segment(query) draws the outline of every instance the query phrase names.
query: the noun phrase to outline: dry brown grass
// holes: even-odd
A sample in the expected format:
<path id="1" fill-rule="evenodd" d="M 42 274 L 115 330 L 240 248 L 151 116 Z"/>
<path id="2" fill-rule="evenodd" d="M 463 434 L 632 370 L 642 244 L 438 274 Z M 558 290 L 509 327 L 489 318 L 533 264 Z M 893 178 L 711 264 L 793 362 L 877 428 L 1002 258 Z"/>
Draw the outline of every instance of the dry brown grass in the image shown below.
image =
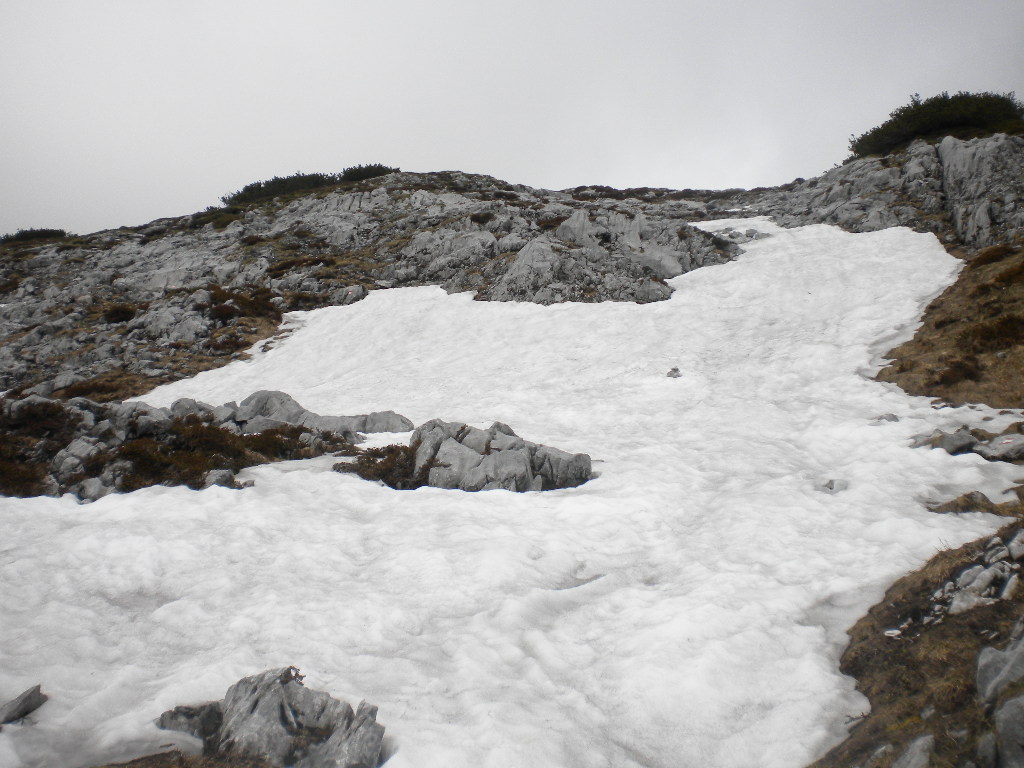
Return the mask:
<path id="1" fill-rule="evenodd" d="M 271 768 L 271 764 L 263 760 L 251 758 L 191 755 L 175 750 L 168 752 L 160 753 L 140 758 L 127 762 L 106 764 L 96 768 Z"/>
<path id="2" fill-rule="evenodd" d="M 957 282 L 931 303 L 925 313 L 922 326 L 913 339 L 888 353 L 894 361 L 878 374 L 878 379 L 894 383 L 911 394 L 937 397 L 952 403 L 978 402 L 1001 408 L 1024 408 L 1024 387 L 1021 375 L 1024 370 L 1024 248 L 1007 243 L 984 249 L 968 260 Z"/>
<path id="3" fill-rule="evenodd" d="M 884 631 L 897 627 L 908 618 L 919 618 L 929 611 L 931 594 L 962 569 L 974 563 L 982 552 L 985 540 L 941 552 L 918 571 L 897 581 L 878 604 L 849 631 L 851 641 L 841 660 L 840 669 L 857 680 L 857 687 L 871 702 L 871 712 L 854 726 L 848 738 L 810 768 L 839 768 L 861 763 L 886 768 L 912 740 L 928 732 L 936 736 L 932 766 L 958 766 L 973 758 L 977 739 L 992 728 L 989 716 L 977 702 L 975 682 L 977 657 L 981 647 L 1006 640 L 1015 622 L 1024 612 L 1024 597 L 1016 597 L 945 618 L 941 623 L 925 626 L 916 621 L 900 640 L 886 637 Z M 894 752 L 876 762 L 868 763 L 870 756 L 883 744 L 893 744 Z M 999 531 L 1005 540 L 1019 525 L 1016 521 Z M 999 633 L 994 642 L 991 638 L 991 632 Z"/>

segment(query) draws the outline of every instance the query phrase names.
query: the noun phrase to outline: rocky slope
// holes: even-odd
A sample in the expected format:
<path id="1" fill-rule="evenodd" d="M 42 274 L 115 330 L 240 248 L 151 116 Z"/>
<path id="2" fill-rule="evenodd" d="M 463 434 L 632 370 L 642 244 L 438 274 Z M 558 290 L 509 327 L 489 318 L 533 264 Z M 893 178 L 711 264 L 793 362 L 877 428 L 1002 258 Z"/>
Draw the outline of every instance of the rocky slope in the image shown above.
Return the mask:
<path id="1" fill-rule="evenodd" d="M 0 389 L 48 397 L 115 401 L 241 356 L 247 346 L 274 333 L 284 311 L 359 301 L 370 289 L 437 283 L 452 291 L 473 290 L 481 301 L 659 301 L 670 295 L 664 279 L 731 258 L 752 235 L 736 231 L 713 237 L 689 225 L 699 219 L 765 215 L 787 225 L 831 223 L 856 232 L 901 225 L 936 233 L 951 250 L 971 255 L 987 247 L 1024 241 L 1024 137 L 995 136 L 965 141 L 948 138 L 936 145 L 917 141 L 900 154 L 852 161 L 820 176 L 771 189 L 711 191 L 585 187 L 557 192 L 506 184 L 493 178 L 459 173 L 397 174 L 242 208 L 226 208 L 83 237 L 0 245 Z M 976 565 L 990 566 L 983 544 L 911 577 L 855 629 L 847 669 L 883 702 L 902 686 L 913 693 L 893 710 L 901 717 L 898 728 L 883 720 L 859 730 L 818 765 L 924 765 L 954 755 L 959 765 L 1011 766 L 1010 730 L 997 728 L 998 712 L 1021 705 L 1011 684 L 995 705 L 976 705 L 974 691 L 978 648 L 1008 636 L 1023 599 L 1013 596 L 941 625 L 960 631 L 958 673 L 932 687 L 910 684 L 932 672 L 907 669 L 913 653 L 891 656 L 884 631 L 930 609 L 932 596 Z M 989 283 L 1009 280 L 986 293 L 986 302 L 1016 292 L 1020 276 L 1004 274 L 1021 256 L 1012 246 L 998 259 L 974 263 Z M 88 404 L 95 424 L 130 416 L 123 406 Z M 929 624 L 905 644 L 950 649 Z M 937 701 L 970 701 L 968 709 L 939 708 L 927 714 Z M 1021 347 L 1019 330 L 1009 341 L 1011 362 Z M 925 362 L 924 394 L 937 363 Z M 83 410 L 87 401 L 71 399 L 66 408 Z M 81 481 L 70 463 L 66 485 Z M 996 300 L 989 319 L 1006 313 Z M 1003 348 L 982 351 L 997 358 Z"/>
<path id="2" fill-rule="evenodd" d="M 830 223 L 858 232 L 900 225 L 936 232 L 949 245 L 972 250 L 1019 237 L 1024 228 L 1024 137 L 995 136 L 967 141 L 947 138 L 937 145 L 916 142 L 900 154 L 852 161 L 817 177 L 769 189 L 710 191 L 584 187 L 558 192 L 511 185 L 489 177 L 452 172 L 423 174 L 398 173 L 307 195 L 156 221 L 142 227 L 105 231 L 82 237 L 0 245 L 0 389 L 23 388 L 42 395 L 119 399 L 223 363 L 275 330 L 283 311 L 352 302 L 371 289 L 437 283 L 452 291 L 475 290 L 478 299 L 497 301 L 658 301 L 670 295 L 664 279 L 732 257 L 747 235 L 741 232 L 718 239 L 687 225 L 694 220 L 737 215 L 771 215 L 783 224 Z"/>

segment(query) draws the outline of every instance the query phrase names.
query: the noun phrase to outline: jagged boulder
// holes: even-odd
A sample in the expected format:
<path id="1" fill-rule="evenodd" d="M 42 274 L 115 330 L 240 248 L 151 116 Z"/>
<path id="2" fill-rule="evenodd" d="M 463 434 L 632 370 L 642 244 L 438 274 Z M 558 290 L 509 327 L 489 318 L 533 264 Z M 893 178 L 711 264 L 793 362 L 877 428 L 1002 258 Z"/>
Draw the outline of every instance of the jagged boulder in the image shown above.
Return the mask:
<path id="1" fill-rule="evenodd" d="M 40 685 L 36 685 L 0 706 L 0 724 L 11 723 L 26 717 L 40 707 L 48 700 L 48 696 L 42 693 Z"/>
<path id="2" fill-rule="evenodd" d="M 292 766 L 296 768 L 376 768 L 379 764 L 384 727 L 376 722 L 377 707 L 362 701 L 356 710 L 325 692 L 312 690 L 302 684 L 303 677 L 295 666 L 266 671 L 243 679 L 230 687 L 222 701 L 179 707 L 164 713 L 156 721 L 158 727 L 186 732 L 204 741 L 204 754 L 224 757 L 262 759 L 277 767 Z"/>
<path id="3" fill-rule="evenodd" d="M 415 474 L 425 474 L 428 484 L 434 487 L 474 491 L 500 488 L 513 491 L 546 490 L 578 486 L 591 477 L 591 460 L 587 454 L 574 454 L 523 440 L 507 425 L 496 422 L 484 431 L 459 422 L 432 420 L 417 428 L 412 435 L 411 444 L 415 451 Z"/>

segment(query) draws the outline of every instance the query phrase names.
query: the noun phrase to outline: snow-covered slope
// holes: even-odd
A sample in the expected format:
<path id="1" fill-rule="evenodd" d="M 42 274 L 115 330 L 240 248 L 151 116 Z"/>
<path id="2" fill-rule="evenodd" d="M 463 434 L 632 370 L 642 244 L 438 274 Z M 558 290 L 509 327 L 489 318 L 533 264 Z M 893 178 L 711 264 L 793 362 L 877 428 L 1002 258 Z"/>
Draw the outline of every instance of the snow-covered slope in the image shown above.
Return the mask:
<path id="1" fill-rule="evenodd" d="M 152 488 L 78 507 L 71 498 L 0 499 L 0 692 L 15 693 L 40 681 L 51 698 L 32 723 L 0 731 L 0 766 L 84 765 L 151 752 L 182 737 L 156 730 L 149 721 L 173 705 L 220 698 L 236 679 L 271 666 L 298 665 L 314 687 L 379 705 L 393 768 L 793 767 L 804 765 L 844 736 L 843 721 L 867 705 L 836 669 L 846 627 L 880 597 L 888 583 L 934 554 L 995 529 L 994 517 L 933 515 L 921 503 L 978 488 L 992 493 L 1010 484 L 1005 467 L 910 446 L 912 436 L 984 416 L 985 411 L 941 409 L 869 379 L 881 352 L 908 334 L 925 303 L 955 277 L 957 266 L 933 236 L 897 229 L 854 235 L 821 224 L 787 231 L 760 220 L 709 222 L 770 233 L 734 262 L 675 277 L 670 300 L 646 305 L 482 303 L 429 286 L 376 292 L 360 303 L 289 316 L 290 334 L 248 360 L 161 388 L 142 399 L 159 406 L 185 395 L 217 404 L 263 389 L 282 389 L 316 413 L 339 414 L 395 409 L 419 423 L 434 416 L 480 424 L 503 420 L 526 439 L 592 455 L 599 477 L 576 489 L 543 493 L 395 491 L 330 471 L 330 459 L 249 469 L 254 486 L 243 491 Z M 835 494 L 821 489 L 830 479 L 850 484 Z"/>

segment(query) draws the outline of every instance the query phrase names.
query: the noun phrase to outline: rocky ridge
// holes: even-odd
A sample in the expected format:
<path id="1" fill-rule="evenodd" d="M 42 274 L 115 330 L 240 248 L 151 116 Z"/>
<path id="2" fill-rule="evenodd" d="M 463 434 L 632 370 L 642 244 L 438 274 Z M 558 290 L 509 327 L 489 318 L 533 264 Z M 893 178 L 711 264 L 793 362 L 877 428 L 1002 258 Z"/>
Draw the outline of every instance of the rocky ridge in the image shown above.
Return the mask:
<path id="1" fill-rule="evenodd" d="M 1019 202 L 1024 191 L 1024 137 L 998 135 L 966 141 L 948 137 L 936 146 L 919 141 L 897 155 L 853 160 L 818 177 L 768 189 L 714 191 L 585 187 L 562 191 L 538 190 L 484 176 L 452 172 L 420 174 L 397 173 L 311 194 L 279 198 L 267 203 L 225 208 L 82 237 L 0 245 L 0 389 L 19 388 L 46 396 L 120 399 L 234 359 L 253 343 L 274 333 L 284 311 L 355 302 L 372 289 L 437 283 L 450 291 L 475 291 L 479 300 L 549 303 L 564 301 L 658 301 L 672 294 L 664 279 L 731 258 L 750 235 L 739 231 L 713 236 L 689 225 L 700 219 L 768 215 L 786 225 L 830 223 L 858 232 L 900 225 L 938 233 L 947 244 L 975 249 L 1021 236 L 1024 218 Z"/>
<path id="2" fill-rule="evenodd" d="M 239 357 L 246 346 L 273 333 L 283 311 L 359 301 L 371 289 L 439 283 L 449 290 L 474 290 L 480 300 L 571 301 L 657 301 L 671 294 L 664 279 L 732 257 L 751 234 L 733 230 L 715 238 L 689 226 L 696 219 L 771 216 L 786 226 L 828 222 L 856 232 L 901 225 L 936 233 L 948 247 L 968 252 L 1024 237 L 1024 137 L 995 136 L 965 141 L 948 138 L 936 145 L 919 142 L 892 156 L 855 160 L 817 177 L 769 189 L 716 192 L 585 187 L 559 192 L 531 189 L 469 174 L 394 174 L 330 192 L 289 198 L 241 209 L 224 209 L 56 242 L 3 245 L 0 266 L 0 388 L 17 387 L 41 400 L 82 395 L 113 400 Z M 943 719 L 943 729 L 932 730 L 927 706 L 903 721 L 897 738 L 878 737 L 869 752 L 824 759 L 819 765 L 925 766 L 942 757 L 951 732 L 967 732 L 956 751 L 959 766 L 1024 766 L 1016 735 L 1022 710 L 1015 677 L 981 722 Z M 1006 629 L 1009 611 L 1019 612 L 1016 555 L 987 562 L 989 550 L 1010 553 L 1011 538 L 1004 533 L 998 544 L 971 555 L 973 571 L 948 572 L 921 591 L 933 621 L 906 626 L 923 632 L 905 642 L 908 647 L 954 625 L 987 641 L 1011 636 L 1011 647 L 973 653 L 972 659 L 1017 658 L 1019 632 Z M 91 413 L 94 424 L 121 417 L 117 403 L 107 415 L 94 400 L 70 399 L 66 406 Z M 904 615 L 869 628 L 887 642 L 902 643 Z M 951 610 L 958 595 L 973 596 L 964 610 Z"/>

